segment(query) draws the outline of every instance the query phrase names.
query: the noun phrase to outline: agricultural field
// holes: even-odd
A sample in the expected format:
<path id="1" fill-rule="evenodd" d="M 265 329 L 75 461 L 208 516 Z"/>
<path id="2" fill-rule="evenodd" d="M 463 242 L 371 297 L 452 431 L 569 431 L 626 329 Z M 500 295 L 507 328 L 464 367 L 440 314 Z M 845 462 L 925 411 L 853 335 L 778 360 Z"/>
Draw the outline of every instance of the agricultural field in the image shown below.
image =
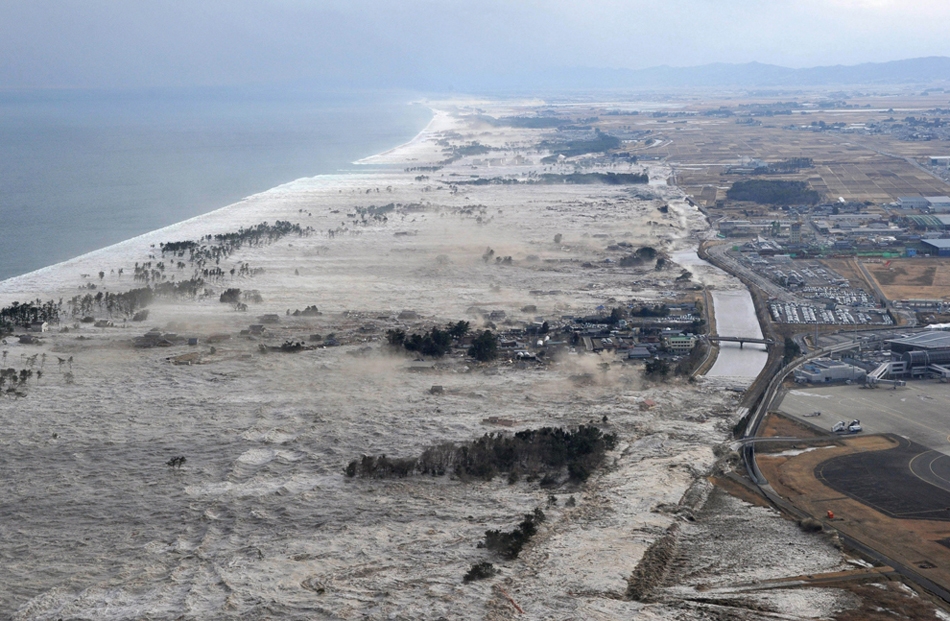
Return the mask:
<path id="1" fill-rule="evenodd" d="M 675 183 L 688 192 L 701 207 L 714 207 L 734 181 L 750 178 L 736 169 L 748 166 L 752 160 L 773 162 L 795 158 L 811 158 L 813 167 L 769 177 L 805 181 L 829 200 L 869 201 L 875 203 L 889 203 L 904 195 L 950 195 L 950 186 L 920 165 L 931 155 L 950 154 L 950 140 L 908 140 L 903 133 L 875 133 L 867 128 L 887 126 L 911 116 L 939 115 L 939 110 L 947 106 L 946 94 L 926 96 L 858 96 L 837 104 L 851 107 L 823 108 L 822 97 L 785 97 L 780 100 L 727 99 L 699 104 L 684 103 L 663 118 L 641 113 L 599 123 L 606 132 L 613 128 L 640 132 L 650 137 L 631 149 L 631 154 L 660 159 L 672 167 Z M 719 108 L 730 111 L 732 115 L 707 116 Z M 812 125 L 825 124 L 821 129 Z"/>
<path id="2" fill-rule="evenodd" d="M 913 259 L 899 259 L 881 263 L 866 263 L 865 267 L 877 283 L 884 294 L 889 300 L 912 299 L 950 299 L 950 258 L 915 258 Z"/>

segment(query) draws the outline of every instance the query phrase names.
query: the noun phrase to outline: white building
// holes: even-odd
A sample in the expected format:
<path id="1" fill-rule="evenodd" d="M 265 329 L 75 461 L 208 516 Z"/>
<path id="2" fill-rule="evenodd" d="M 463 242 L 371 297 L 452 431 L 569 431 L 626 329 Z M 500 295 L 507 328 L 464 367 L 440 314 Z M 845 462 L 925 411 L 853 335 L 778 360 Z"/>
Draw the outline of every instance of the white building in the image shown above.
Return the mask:
<path id="1" fill-rule="evenodd" d="M 863 381 L 866 375 L 864 370 L 856 366 L 825 358 L 819 358 L 804 364 L 800 369 L 795 371 L 795 378 L 797 382 L 820 383 L 826 383 L 849 380 L 856 381 Z"/>
<path id="2" fill-rule="evenodd" d="M 898 204 L 901 209 L 926 209 L 930 204 L 927 198 L 922 196 L 912 196 L 910 197 L 899 197 L 897 201 Z"/>
<path id="3" fill-rule="evenodd" d="M 930 197 L 926 197 L 931 211 L 937 213 L 950 213 L 950 197 L 944 196 L 932 196 Z"/>

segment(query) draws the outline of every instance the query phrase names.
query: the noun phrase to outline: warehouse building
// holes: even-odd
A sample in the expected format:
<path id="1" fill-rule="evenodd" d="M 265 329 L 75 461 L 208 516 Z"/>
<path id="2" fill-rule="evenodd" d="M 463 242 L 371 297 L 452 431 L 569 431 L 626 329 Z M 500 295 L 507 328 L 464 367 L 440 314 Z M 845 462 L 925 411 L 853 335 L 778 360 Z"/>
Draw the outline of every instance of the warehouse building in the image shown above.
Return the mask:
<path id="1" fill-rule="evenodd" d="M 899 197 L 897 202 L 899 207 L 902 209 L 925 209 L 930 206 L 927 198 L 920 196 L 911 196 L 909 197 Z"/>
<path id="2" fill-rule="evenodd" d="M 950 197 L 944 196 L 931 196 L 929 197 L 925 197 L 928 202 L 929 207 L 932 213 L 946 213 L 950 212 Z"/>
<path id="3" fill-rule="evenodd" d="M 815 384 L 850 381 L 864 381 L 866 374 L 865 370 L 854 365 L 844 363 L 827 358 L 819 358 L 804 364 L 800 369 L 795 371 L 795 381 L 801 383 L 811 383 Z"/>
<path id="4" fill-rule="evenodd" d="M 921 242 L 924 247 L 924 250 L 932 254 L 939 256 L 950 256 L 950 239 L 922 239 Z"/>

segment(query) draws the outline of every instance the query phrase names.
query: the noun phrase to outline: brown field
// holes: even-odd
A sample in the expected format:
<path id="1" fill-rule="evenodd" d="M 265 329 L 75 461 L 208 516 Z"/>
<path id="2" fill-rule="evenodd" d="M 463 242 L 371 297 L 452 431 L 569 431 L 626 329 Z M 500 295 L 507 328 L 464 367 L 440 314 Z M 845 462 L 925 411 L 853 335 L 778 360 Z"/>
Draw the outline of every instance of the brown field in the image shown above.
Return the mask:
<path id="1" fill-rule="evenodd" d="M 891 135 L 786 129 L 791 126 L 800 127 L 815 122 L 861 124 L 914 114 L 918 110 L 946 106 L 946 94 L 932 96 L 853 97 L 847 101 L 855 108 L 823 110 L 813 107 L 793 111 L 791 115 L 762 116 L 756 118 L 760 125 L 738 125 L 734 117 L 704 117 L 701 112 L 723 106 L 741 115 L 750 103 L 771 103 L 768 97 L 753 99 L 726 99 L 698 104 L 685 101 L 679 111 L 701 113 L 681 118 L 654 118 L 647 114 L 602 118 L 599 125 L 606 130 L 624 128 L 651 132 L 654 143 L 647 147 L 640 142 L 629 150 L 643 157 L 654 156 L 673 166 L 676 183 L 693 196 L 695 201 L 704 207 L 713 207 L 734 181 L 750 178 L 746 175 L 725 172 L 731 167 L 747 164 L 750 159 L 774 161 L 797 157 L 811 157 L 815 166 L 795 174 L 777 175 L 768 178 L 804 180 L 832 201 L 842 196 L 848 200 L 889 203 L 904 195 L 950 195 L 950 186 L 918 166 L 916 161 L 934 154 L 950 154 L 950 141 L 902 141 Z M 779 101 L 798 101 L 804 104 L 814 103 L 821 98 L 784 96 Z M 904 109 L 895 113 L 891 108 Z"/>
<path id="2" fill-rule="evenodd" d="M 887 265 L 883 263 L 866 263 L 865 267 L 876 281 L 885 296 L 892 300 L 909 299 L 950 299 L 950 258 L 916 258 L 912 259 L 894 259 Z"/>
<path id="3" fill-rule="evenodd" d="M 773 413 L 771 413 L 763 420 L 763 426 L 760 428 L 759 435 L 763 437 L 782 437 L 813 438 L 822 436 L 816 430 L 792 418 Z M 768 451 L 767 444 L 756 450 Z"/>
<path id="4" fill-rule="evenodd" d="M 867 289 L 870 283 L 867 283 L 860 271 L 855 264 L 855 260 L 850 258 L 845 259 L 824 259 L 820 261 L 828 269 L 835 272 L 848 280 L 852 287 Z"/>
<path id="5" fill-rule="evenodd" d="M 939 542 L 950 536 L 950 523 L 943 521 L 900 519 L 891 518 L 822 484 L 815 476 L 814 471 L 818 464 L 836 456 L 866 451 L 878 451 L 893 448 L 896 444 L 887 438 L 878 436 L 844 438 L 841 446 L 819 449 L 793 456 L 778 456 L 760 455 L 758 461 L 761 470 L 777 493 L 802 510 L 822 521 L 825 525 L 867 543 L 890 557 L 906 564 L 940 585 L 950 585 L 950 548 Z M 834 519 L 827 518 L 828 510 L 834 513 Z"/>

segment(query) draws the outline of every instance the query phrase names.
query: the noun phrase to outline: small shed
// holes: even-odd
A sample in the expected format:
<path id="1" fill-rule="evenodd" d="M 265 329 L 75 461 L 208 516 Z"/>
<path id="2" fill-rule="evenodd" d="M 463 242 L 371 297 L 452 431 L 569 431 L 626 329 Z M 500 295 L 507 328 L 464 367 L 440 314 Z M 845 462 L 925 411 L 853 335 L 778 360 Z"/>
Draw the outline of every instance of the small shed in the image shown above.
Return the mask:
<path id="1" fill-rule="evenodd" d="M 48 322 L 42 321 L 37 321 L 30 324 L 30 330 L 34 332 L 48 332 L 49 328 Z"/>

